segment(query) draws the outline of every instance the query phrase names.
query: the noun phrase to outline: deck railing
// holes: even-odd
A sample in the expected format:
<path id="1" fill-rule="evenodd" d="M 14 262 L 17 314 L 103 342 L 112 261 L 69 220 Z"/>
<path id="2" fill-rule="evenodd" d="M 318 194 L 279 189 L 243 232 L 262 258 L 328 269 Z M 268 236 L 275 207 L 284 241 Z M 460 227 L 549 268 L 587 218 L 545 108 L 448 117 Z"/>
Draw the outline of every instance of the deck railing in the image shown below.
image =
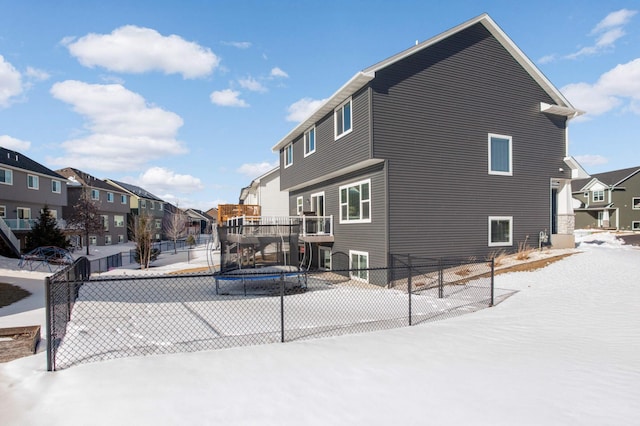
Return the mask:
<path id="1" fill-rule="evenodd" d="M 292 233 L 299 233 L 302 237 L 319 235 L 328 236 L 333 236 L 333 216 L 238 216 L 227 219 L 226 223 L 229 234 L 251 235 L 280 235 Z"/>

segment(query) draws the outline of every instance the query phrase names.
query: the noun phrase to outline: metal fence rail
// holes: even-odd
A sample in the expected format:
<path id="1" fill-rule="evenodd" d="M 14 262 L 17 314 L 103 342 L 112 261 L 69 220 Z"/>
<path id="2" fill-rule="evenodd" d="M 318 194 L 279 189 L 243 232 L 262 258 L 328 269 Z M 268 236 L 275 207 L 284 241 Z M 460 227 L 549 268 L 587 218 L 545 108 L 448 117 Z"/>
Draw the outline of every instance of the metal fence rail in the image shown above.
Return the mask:
<path id="1" fill-rule="evenodd" d="M 237 346 L 289 341 L 350 333 L 357 333 L 411 325 L 473 311 L 493 304 L 493 262 L 458 262 L 438 261 L 429 263 L 423 260 L 398 258 L 390 268 L 382 268 L 322 271 L 298 271 L 291 268 L 272 268 L 267 272 L 215 274 L 168 275 L 107 278 L 85 276 L 68 270 L 47 280 L 47 312 L 51 331 L 49 349 L 50 371 L 82 363 L 121 357 L 206 350 Z M 363 278 L 372 281 L 388 280 L 387 287 L 369 284 Z"/>

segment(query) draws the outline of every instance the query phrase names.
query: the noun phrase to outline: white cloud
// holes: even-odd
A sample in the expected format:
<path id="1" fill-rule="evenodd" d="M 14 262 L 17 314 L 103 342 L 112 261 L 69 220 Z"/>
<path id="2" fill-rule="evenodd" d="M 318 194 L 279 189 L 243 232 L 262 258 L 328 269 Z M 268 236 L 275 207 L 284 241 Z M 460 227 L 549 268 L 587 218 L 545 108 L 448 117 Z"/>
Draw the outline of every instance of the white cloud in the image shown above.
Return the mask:
<path id="1" fill-rule="evenodd" d="M 640 115 L 640 109 L 638 105 L 640 101 L 640 58 L 627 63 L 619 65 L 601 75 L 596 83 L 590 84 L 582 82 L 568 85 L 560 89 L 575 107 L 585 110 L 589 116 L 595 116 L 603 114 L 625 104 L 625 100 L 628 100 L 627 109 L 632 112 Z"/>
<path id="2" fill-rule="evenodd" d="M 542 57 L 536 61 L 540 64 L 544 64 L 552 62 L 557 58 L 557 55 L 555 54 L 550 54 Z"/>
<path id="3" fill-rule="evenodd" d="M 286 118 L 287 121 L 300 122 L 307 118 L 313 112 L 321 106 L 327 99 L 315 100 L 308 98 L 304 98 L 289 106 L 287 109 L 288 114 Z"/>
<path id="4" fill-rule="evenodd" d="M 146 188 L 151 192 L 155 194 L 164 193 L 168 191 L 173 191 L 183 193 L 189 193 L 202 190 L 204 187 L 200 179 L 187 174 L 178 174 L 168 169 L 161 167 L 151 167 L 139 176 L 137 180 L 139 186 Z"/>
<path id="5" fill-rule="evenodd" d="M 42 81 L 47 80 L 51 77 L 50 76 L 46 71 L 34 68 L 29 66 L 26 70 L 25 75 L 35 80 Z"/>
<path id="6" fill-rule="evenodd" d="M 592 55 L 613 47 L 616 41 L 626 34 L 622 27 L 627 24 L 637 11 L 622 9 L 608 15 L 593 28 L 589 35 L 597 37 L 595 44 L 590 46 L 584 47 L 577 51 L 565 57 L 569 59 L 575 59 L 582 56 Z"/>
<path id="7" fill-rule="evenodd" d="M 595 166 L 604 164 L 608 163 L 608 159 L 600 155 L 580 155 L 575 157 L 575 158 L 581 165 L 586 166 Z"/>
<path id="8" fill-rule="evenodd" d="M 287 73 L 278 67 L 275 67 L 271 70 L 270 75 L 271 77 L 288 78 L 289 76 Z"/>
<path id="9" fill-rule="evenodd" d="M 277 161 L 273 163 L 266 162 L 256 163 L 246 163 L 240 166 L 236 171 L 241 174 L 246 176 L 251 179 L 254 179 L 277 167 L 279 163 Z"/>
<path id="10" fill-rule="evenodd" d="M 248 107 L 249 105 L 243 100 L 239 98 L 240 92 L 229 89 L 224 90 L 212 92 L 210 96 L 211 102 L 217 105 L 223 106 L 240 107 Z"/>
<path id="11" fill-rule="evenodd" d="M 252 43 L 247 41 L 243 42 L 232 41 L 230 42 L 222 42 L 223 46 L 224 45 L 235 47 L 241 49 L 247 49 L 251 47 L 252 45 Z"/>
<path id="12" fill-rule="evenodd" d="M 23 151 L 27 150 L 31 147 L 31 142 L 22 140 L 5 135 L 0 135 L 0 146 L 10 150 Z"/>
<path id="13" fill-rule="evenodd" d="M 11 99 L 19 95 L 23 92 L 23 87 L 21 74 L 14 68 L 12 64 L 6 61 L 2 55 L 0 55 L 0 107 L 8 107 L 10 103 Z"/>
<path id="14" fill-rule="evenodd" d="M 181 142 L 176 139 L 177 130 L 184 124 L 182 118 L 176 114 L 148 104 L 142 96 L 128 90 L 119 84 L 101 85 L 69 80 L 54 84 L 51 89 L 52 96 L 71 105 L 74 111 L 83 116 L 86 122 L 85 129 L 90 133 L 86 136 L 66 141 L 61 145 L 66 152 L 63 156 L 50 159 L 51 163 L 62 166 L 75 165 L 73 167 L 112 171 L 117 170 L 136 170 L 149 161 L 163 156 L 180 154 L 186 152 Z"/>
<path id="15" fill-rule="evenodd" d="M 196 43 L 187 41 L 176 35 L 164 36 L 152 29 L 128 25 L 116 29 L 110 34 L 89 34 L 77 40 L 66 38 L 61 42 L 68 48 L 72 56 L 76 57 L 83 66 L 91 67 L 100 66 L 112 71 L 127 73 L 142 73 L 150 71 L 161 71 L 167 74 L 182 74 L 184 78 L 197 78 L 209 75 L 219 64 L 219 58 L 208 48 L 202 47 Z"/>
<path id="16" fill-rule="evenodd" d="M 266 92 L 267 88 L 263 86 L 260 82 L 251 77 L 248 77 L 244 79 L 239 79 L 238 82 L 242 88 L 244 88 L 251 91 L 258 92 Z"/>

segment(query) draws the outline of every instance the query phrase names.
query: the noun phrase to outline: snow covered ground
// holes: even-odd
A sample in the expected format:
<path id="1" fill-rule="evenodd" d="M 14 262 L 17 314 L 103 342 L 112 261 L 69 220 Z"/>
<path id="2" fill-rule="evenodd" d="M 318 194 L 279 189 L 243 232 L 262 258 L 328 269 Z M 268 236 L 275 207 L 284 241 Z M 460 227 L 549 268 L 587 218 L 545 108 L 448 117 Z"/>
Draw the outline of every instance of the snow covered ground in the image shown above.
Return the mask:
<path id="1" fill-rule="evenodd" d="M 47 373 L 44 352 L 0 365 L 0 424 L 16 425 L 189 424 L 333 424 L 351 424 L 622 425 L 639 424 L 640 415 L 640 275 L 640 249 L 619 244 L 611 234 L 583 235 L 579 253 L 535 271 L 496 275 L 496 287 L 518 292 L 497 306 L 439 322 L 384 331 L 311 340 L 192 353 L 126 358 L 81 365 L 54 373 Z M 27 325 L 45 312 L 32 301 L 21 310 L 11 306 L 0 309 L 0 326 Z M 13 280 L 1 270 L 2 280 Z M 30 276 L 32 282 L 41 278 Z"/>

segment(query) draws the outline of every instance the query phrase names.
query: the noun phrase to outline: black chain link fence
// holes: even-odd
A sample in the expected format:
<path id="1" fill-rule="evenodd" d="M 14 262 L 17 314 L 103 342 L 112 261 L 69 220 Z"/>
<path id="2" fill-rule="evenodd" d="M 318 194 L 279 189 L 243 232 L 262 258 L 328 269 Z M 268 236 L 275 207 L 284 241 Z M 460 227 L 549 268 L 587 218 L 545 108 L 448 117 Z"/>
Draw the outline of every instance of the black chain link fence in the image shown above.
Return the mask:
<path id="1" fill-rule="evenodd" d="M 122 357 L 195 351 L 296 340 L 401 327 L 453 316 L 491 306 L 494 298 L 493 261 L 429 260 L 393 256 L 393 267 L 381 268 L 322 271 L 300 271 L 292 267 L 276 266 L 263 269 L 238 270 L 223 274 L 204 274 L 109 277 L 88 277 L 80 260 L 66 270 L 47 279 L 47 315 L 49 323 L 48 369 L 55 370 L 82 363 Z M 388 286 L 368 284 L 386 281 Z"/>

